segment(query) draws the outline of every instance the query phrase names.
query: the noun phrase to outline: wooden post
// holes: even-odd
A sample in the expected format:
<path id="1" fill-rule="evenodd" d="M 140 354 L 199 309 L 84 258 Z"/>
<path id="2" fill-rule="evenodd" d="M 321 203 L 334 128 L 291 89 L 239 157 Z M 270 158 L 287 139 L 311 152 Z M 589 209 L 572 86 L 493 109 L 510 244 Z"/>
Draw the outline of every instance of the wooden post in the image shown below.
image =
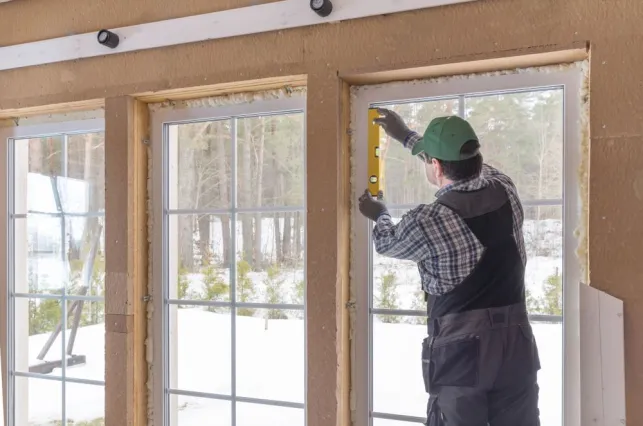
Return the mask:
<path id="1" fill-rule="evenodd" d="M 147 198 L 147 152 L 148 112 L 145 104 L 130 97 L 107 98 L 105 106 L 106 204 L 106 322 L 105 425 L 110 426 L 143 426 L 147 424 L 147 368 L 145 354 L 147 276 L 148 251 L 146 206 Z"/>
<path id="2" fill-rule="evenodd" d="M 307 425 L 312 426 L 341 426 L 350 424 L 349 385 L 349 327 L 347 306 L 349 291 L 350 187 L 350 152 L 348 143 L 349 101 L 348 87 L 328 68 L 309 76 L 307 104 L 307 206 L 307 344 L 308 362 Z"/>

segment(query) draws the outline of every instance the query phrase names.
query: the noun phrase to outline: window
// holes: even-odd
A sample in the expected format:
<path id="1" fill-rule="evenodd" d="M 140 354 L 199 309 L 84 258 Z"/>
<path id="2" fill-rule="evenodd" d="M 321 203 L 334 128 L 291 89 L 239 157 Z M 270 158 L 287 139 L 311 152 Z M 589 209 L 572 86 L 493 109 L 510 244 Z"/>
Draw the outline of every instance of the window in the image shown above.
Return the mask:
<path id="1" fill-rule="evenodd" d="M 153 111 L 154 205 L 160 219 L 155 225 L 154 259 L 163 259 L 155 263 L 156 291 L 162 291 L 162 297 L 155 297 L 157 312 L 162 312 L 163 322 L 157 320 L 156 339 L 162 342 L 154 358 L 163 360 L 161 368 L 154 371 L 162 377 L 161 395 L 156 396 L 164 408 L 158 424 L 183 426 L 208 424 L 226 426 L 263 424 L 267 418 L 292 426 L 305 425 L 305 131 L 304 96 L 295 93 L 286 99 L 224 106 L 213 108 L 161 109 Z"/>
<path id="2" fill-rule="evenodd" d="M 105 279 L 104 223 L 105 191 L 104 123 L 101 119 L 5 129 L 2 139 L 8 155 L 8 168 L 5 172 L 8 194 L 7 223 L 8 332 L 9 424 L 52 425 L 85 424 L 104 425 L 105 321 L 104 287 Z"/>
<path id="3" fill-rule="evenodd" d="M 573 332 L 578 323 L 578 296 L 573 284 L 580 281 L 580 269 L 575 253 L 578 242 L 574 235 L 579 219 L 580 204 L 577 171 L 580 164 L 580 68 L 571 67 L 565 71 L 546 73 L 523 73 L 394 84 L 354 89 L 352 106 L 356 149 L 356 198 L 367 185 L 367 109 L 373 106 L 383 106 L 397 111 L 412 129 L 422 133 L 432 118 L 440 115 L 457 114 L 469 120 L 480 137 L 485 161 L 511 176 L 518 188 L 525 210 L 524 234 L 528 260 L 526 275 L 529 311 L 540 352 L 542 368 L 539 374 L 541 422 L 548 425 L 574 424 L 572 407 L 578 403 L 578 332 Z M 372 224 L 355 211 L 355 227 L 353 277 L 357 306 L 354 354 L 357 360 L 354 387 L 357 406 L 356 426 L 398 426 L 421 424 L 425 420 L 427 398 L 422 380 L 420 356 L 421 341 L 426 335 L 426 308 L 416 264 L 379 256 L 373 249 L 370 234 Z M 435 192 L 426 181 L 423 164 L 402 146 L 382 133 L 380 147 L 385 169 L 381 177 L 386 201 L 394 220 L 399 220 L 405 212 L 419 204 L 432 202 Z"/>

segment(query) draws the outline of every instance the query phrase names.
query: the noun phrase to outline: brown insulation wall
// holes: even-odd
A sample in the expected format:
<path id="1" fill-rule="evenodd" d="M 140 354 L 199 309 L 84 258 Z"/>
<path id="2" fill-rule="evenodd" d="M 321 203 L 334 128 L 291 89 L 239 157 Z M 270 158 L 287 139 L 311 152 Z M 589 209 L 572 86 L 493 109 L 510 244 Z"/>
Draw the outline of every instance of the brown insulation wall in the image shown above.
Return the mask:
<path id="1" fill-rule="evenodd" d="M 342 121 L 342 84 L 337 74 L 380 71 L 558 50 L 591 45 L 591 171 L 589 205 L 591 284 L 625 301 L 626 363 L 628 425 L 643 425 L 643 405 L 639 404 L 643 386 L 643 263 L 640 259 L 643 250 L 643 83 L 641 78 L 643 67 L 643 2 L 639 0 L 482 0 L 467 4 L 281 32 L 235 38 L 30 68 L 0 72 L 0 110 L 116 96 L 165 89 L 297 74 L 308 74 L 308 164 L 310 174 L 338 171 L 325 182 L 310 181 L 308 210 L 309 236 L 309 300 L 316 302 L 310 306 L 310 366 L 309 381 L 324 398 L 310 400 L 311 426 L 338 424 L 335 398 L 339 399 L 336 344 L 341 299 L 334 288 L 342 269 L 338 236 L 347 205 L 336 194 L 343 194 L 341 149 Z M 88 2 L 84 0 L 19 0 L 0 5 L 0 43 L 6 45 L 110 27 L 121 26 L 259 3 L 251 0 L 136 0 Z"/>

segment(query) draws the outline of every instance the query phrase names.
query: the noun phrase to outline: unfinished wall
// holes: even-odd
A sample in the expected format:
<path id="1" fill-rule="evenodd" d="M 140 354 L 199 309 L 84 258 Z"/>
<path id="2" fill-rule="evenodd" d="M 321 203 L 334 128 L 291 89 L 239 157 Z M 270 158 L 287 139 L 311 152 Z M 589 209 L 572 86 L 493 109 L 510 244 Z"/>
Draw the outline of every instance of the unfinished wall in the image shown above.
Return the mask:
<path id="1" fill-rule="evenodd" d="M 289 75 L 308 74 L 308 164 L 310 176 L 323 172 L 328 180 L 309 180 L 308 195 L 308 237 L 308 300 L 315 302 L 309 308 L 310 356 L 309 388 L 321 397 L 309 400 L 310 426 L 340 424 L 339 386 L 337 342 L 342 337 L 342 299 L 337 290 L 344 278 L 342 229 L 347 213 L 344 160 L 346 123 L 342 116 L 343 76 L 363 72 L 373 72 L 559 50 L 591 45 L 591 160 L 589 238 L 592 285 L 625 301 L 626 370 L 628 424 L 643 425 L 643 406 L 639 403 L 643 382 L 643 330 L 643 266 L 637 255 L 643 252 L 643 172 L 643 84 L 640 77 L 643 66 L 643 26 L 643 3 L 639 0 L 540 0 L 482 0 L 455 6 L 195 44 L 0 72 L 0 117 L 2 110 L 127 95 L 157 90 Z M 89 3 L 83 0 L 21 0 L 0 5 L 0 39 L 3 45 L 217 10 L 256 3 L 250 0 L 191 0 L 183 2 L 142 0 Z"/>

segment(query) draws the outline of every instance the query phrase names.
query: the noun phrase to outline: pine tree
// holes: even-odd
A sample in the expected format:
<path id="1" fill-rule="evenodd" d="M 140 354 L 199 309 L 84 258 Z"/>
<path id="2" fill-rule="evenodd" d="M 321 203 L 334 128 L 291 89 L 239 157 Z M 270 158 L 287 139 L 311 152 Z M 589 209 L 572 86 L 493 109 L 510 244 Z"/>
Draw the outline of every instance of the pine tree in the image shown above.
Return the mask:
<path id="1" fill-rule="evenodd" d="M 381 277 L 379 285 L 379 299 L 377 297 L 378 307 L 382 309 L 398 309 L 398 302 L 397 289 L 399 285 L 395 272 L 389 271 Z M 400 323 L 400 317 L 392 315 L 380 316 L 381 322 L 392 323 Z"/>

